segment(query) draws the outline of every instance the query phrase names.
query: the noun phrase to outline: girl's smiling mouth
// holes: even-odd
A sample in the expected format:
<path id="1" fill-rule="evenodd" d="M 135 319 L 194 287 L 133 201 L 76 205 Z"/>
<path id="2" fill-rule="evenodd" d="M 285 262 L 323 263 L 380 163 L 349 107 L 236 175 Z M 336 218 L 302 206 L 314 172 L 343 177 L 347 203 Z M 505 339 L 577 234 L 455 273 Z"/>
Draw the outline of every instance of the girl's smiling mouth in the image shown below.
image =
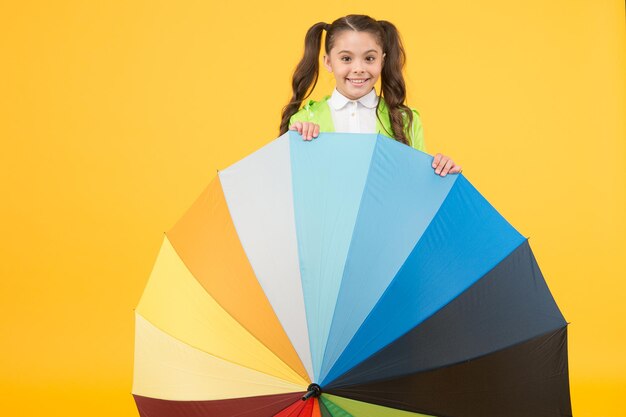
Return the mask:
<path id="1" fill-rule="evenodd" d="M 353 78 L 355 79 L 347 78 L 346 78 L 351 84 L 356 85 L 360 85 L 365 84 L 365 82 L 369 81 L 369 78 L 363 79 L 359 79 Z"/>

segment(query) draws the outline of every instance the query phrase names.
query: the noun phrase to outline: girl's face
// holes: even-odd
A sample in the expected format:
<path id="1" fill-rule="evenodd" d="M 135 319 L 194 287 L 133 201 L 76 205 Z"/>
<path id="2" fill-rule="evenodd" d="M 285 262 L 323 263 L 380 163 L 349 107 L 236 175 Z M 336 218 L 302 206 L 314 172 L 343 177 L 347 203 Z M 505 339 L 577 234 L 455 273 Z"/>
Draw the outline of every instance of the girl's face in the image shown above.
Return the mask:
<path id="1" fill-rule="evenodd" d="M 385 54 L 373 35 L 367 32 L 359 32 L 351 30 L 342 30 L 337 36 L 328 56 L 324 54 L 324 64 L 328 71 L 333 73 L 336 81 L 336 87 L 339 92 L 350 99 L 355 100 L 369 93 L 376 83 L 381 73 Z"/>

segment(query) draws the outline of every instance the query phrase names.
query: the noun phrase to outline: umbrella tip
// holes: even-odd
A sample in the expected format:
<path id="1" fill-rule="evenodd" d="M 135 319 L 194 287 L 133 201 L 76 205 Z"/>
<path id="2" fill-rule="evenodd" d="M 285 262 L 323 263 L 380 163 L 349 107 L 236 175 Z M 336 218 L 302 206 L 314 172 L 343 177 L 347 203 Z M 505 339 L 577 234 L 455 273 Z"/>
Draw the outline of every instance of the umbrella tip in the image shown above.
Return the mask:
<path id="1" fill-rule="evenodd" d="M 304 394 L 301 399 L 302 401 L 306 401 L 308 399 L 312 397 L 318 397 L 321 395 L 322 391 L 321 387 L 317 384 L 315 383 L 311 383 L 307 389 L 307 393 Z"/>

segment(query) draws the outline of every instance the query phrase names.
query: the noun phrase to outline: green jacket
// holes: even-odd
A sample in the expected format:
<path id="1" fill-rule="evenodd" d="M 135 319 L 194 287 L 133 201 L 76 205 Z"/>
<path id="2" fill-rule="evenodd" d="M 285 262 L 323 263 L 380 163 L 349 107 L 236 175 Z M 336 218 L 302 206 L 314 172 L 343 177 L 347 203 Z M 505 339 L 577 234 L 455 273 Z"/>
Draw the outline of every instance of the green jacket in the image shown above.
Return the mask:
<path id="1" fill-rule="evenodd" d="M 289 119 L 289 127 L 296 121 L 305 122 L 312 122 L 320 125 L 320 132 L 334 132 L 334 126 L 329 106 L 327 101 L 332 96 L 328 95 L 319 101 L 309 100 L 301 109 Z M 425 151 L 423 133 L 423 129 L 419 113 L 415 109 L 411 109 L 413 113 L 413 123 L 409 138 L 412 147 L 421 151 Z M 391 125 L 387 107 L 385 101 L 381 98 L 379 109 L 380 121 L 377 117 L 376 124 L 376 132 L 392 138 Z"/>

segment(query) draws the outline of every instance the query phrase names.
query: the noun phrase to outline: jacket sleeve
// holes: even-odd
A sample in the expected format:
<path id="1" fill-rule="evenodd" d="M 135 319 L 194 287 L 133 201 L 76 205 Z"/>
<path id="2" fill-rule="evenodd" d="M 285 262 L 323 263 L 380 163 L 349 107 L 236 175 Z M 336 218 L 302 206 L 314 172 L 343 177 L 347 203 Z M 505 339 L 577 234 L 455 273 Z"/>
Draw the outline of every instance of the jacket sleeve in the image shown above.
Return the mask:
<path id="1" fill-rule="evenodd" d="M 424 141 L 423 128 L 420 115 L 418 111 L 412 108 L 413 117 L 413 121 L 411 129 L 410 136 L 411 146 L 416 149 L 425 152 L 425 145 Z"/>
<path id="2" fill-rule="evenodd" d="M 315 102 L 313 100 L 309 100 L 299 111 L 290 117 L 289 122 L 289 126 L 290 128 L 293 123 L 300 121 L 301 122 L 306 122 L 310 121 L 309 118 L 310 109 L 311 105 Z"/>

